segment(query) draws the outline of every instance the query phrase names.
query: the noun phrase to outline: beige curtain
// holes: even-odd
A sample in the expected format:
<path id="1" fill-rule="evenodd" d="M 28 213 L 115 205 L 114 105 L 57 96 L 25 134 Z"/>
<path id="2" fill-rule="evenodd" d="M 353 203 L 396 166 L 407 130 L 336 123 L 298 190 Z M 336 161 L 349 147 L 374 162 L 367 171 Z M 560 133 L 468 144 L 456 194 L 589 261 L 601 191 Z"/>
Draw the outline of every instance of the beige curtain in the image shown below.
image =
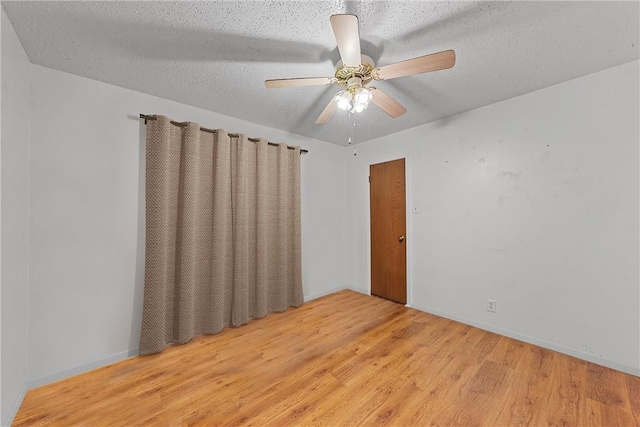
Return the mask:
<path id="1" fill-rule="evenodd" d="M 237 326 L 275 311 L 285 311 L 288 307 L 302 305 L 300 209 L 300 148 L 288 149 L 286 145 L 272 146 L 266 140 L 250 141 L 243 135 L 233 136 L 222 130 L 206 133 L 194 122 L 180 128 L 165 117 L 157 115 L 157 120 L 148 122 L 146 130 L 146 248 L 144 306 L 139 354 L 159 353 L 168 343 L 185 343 L 198 334 L 213 334 L 230 325 Z"/>

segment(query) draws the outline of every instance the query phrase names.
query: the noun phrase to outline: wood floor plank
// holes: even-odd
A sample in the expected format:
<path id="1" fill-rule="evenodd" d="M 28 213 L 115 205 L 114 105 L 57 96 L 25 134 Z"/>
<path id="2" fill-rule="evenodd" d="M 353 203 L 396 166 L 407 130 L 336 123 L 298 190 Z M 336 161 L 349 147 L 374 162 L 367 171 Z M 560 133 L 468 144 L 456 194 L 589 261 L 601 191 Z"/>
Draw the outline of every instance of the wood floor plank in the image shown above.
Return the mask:
<path id="1" fill-rule="evenodd" d="M 523 350 L 525 344 L 523 342 L 511 339 L 505 337 L 501 337 L 491 353 L 489 354 L 488 359 L 492 360 L 503 365 L 508 368 L 513 369 L 517 366 L 524 353 Z"/>
<path id="2" fill-rule="evenodd" d="M 527 425 L 547 425 L 546 414 L 546 410 L 553 392 L 553 384 L 550 378 L 552 374 L 556 355 L 563 357 L 559 354 L 539 347 L 531 346 L 525 346 L 525 356 L 523 356 L 523 361 L 522 368 L 525 375 L 519 382 L 519 389 L 518 400 L 514 402 L 513 411 L 515 418 L 518 424 Z"/>
<path id="3" fill-rule="evenodd" d="M 640 377 L 628 375 L 626 378 L 627 384 L 627 388 L 629 396 L 630 407 L 637 427 L 640 427 Z"/>
<path id="4" fill-rule="evenodd" d="M 299 425 L 326 426 L 353 425 L 481 425 L 485 426 L 548 425 L 579 426 L 640 425 L 640 378 L 419 311 L 386 300 L 345 290 L 280 313 L 275 313 L 237 328 L 226 328 L 220 334 L 196 337 L 187 344 L 167 347 L 161 354 L 135 357 L 29 391 L 14 421 L 14 426 L 178 426 L 245 425 L 268 426 Z"/>
<path id="5" fill-rule="evenodd" d="M 542 414 L 538 419 L 544 419 L 547 425 L 576 425 L 581 416 L 586 414 L 585 397 L 585 390 L 586 362 L 570 357 L 558 357 L 554 359 L 551 372 L 549 374 L 549 397 L 545 400 L 544 409 L 537 411 Z"/>

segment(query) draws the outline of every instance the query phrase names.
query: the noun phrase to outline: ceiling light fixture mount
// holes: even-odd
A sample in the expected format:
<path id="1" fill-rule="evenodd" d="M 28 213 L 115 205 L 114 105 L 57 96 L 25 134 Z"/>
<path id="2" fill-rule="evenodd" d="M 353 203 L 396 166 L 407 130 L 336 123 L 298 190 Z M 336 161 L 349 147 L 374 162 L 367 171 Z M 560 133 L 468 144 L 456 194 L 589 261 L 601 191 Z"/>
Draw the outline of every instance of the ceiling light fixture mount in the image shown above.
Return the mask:
<path id="1" fill-rule="evenodd" d="M 342 60 L 339 60 L 336 66 L 335 78 L 334 82 L 344 87 L 349 87 L 349 80 L 354 77 L 358 77 L 361 81 L 361 85 L 366 85 L 373 80 L 374 62 L 368 55 L 361 54 L 361 64 L 354 66 L 347 66 L 343 64 Z"/>

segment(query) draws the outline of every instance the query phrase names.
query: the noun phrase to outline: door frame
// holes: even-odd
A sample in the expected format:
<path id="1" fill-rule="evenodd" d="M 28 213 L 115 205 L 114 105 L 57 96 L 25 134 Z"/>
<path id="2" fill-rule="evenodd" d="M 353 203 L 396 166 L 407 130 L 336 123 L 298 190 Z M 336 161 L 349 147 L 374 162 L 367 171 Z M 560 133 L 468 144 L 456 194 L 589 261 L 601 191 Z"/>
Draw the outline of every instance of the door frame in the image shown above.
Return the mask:
<path id="1" fill-rule="evenodd" d="M 375 164 L 387 162 L 396 160 L 405 159 L 405 217 L 406 255 L 406 307 L 412 307 L 413 299 L 412 265 L 413 251 L 412 217 L 413 209 L 413 188 L 411 178 L 411 156 L 409 152 L 381 159 L 371 159 L 367 161 L 366 172 L 369 177 L 370 166 Z M 366 220 L 367 234 L 367 277 L 368 295 L 372 295 L 371 290 L 371 226 L 370 219 L 371 211 L 370 196 L 368 191 L 367 200 L 367 216 Z"/>

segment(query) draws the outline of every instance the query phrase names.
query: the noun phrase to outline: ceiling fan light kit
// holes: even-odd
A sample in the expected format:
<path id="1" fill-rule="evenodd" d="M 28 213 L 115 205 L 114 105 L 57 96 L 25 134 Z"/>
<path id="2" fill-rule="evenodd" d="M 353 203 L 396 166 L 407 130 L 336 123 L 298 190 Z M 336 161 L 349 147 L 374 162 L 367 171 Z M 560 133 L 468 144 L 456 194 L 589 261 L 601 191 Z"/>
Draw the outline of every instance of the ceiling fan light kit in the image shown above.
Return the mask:
<path id="1" fill-rule="evenodd" d="M 370 90 L 364 87 L 363 88 L 361 77 L 353 76 L 347 81 L 347 89 L 341 91 L 336 94 L 333 100 L 338 108 L 347 111 L 354 113 L 358 113 L 366 110 L 372 99 L 372 94 Z"/>
<path id="2" fill-rule="evenodd" d="M 276 88 L 327 85 L 335 83 L 346 88 L 335 95 L 316 120 L 315 124 L 324 124 L 332 118 L 337 108 L 352 113 L 358 113 L 366 110 L 371 101 L 394 119 L 407 111 L 404 107 L 377 87 L 366 87 L 372 80 L 384 80 L 450 68 L 455 65 L 456 56 L 454 50 L 448 50 L 403 61 L 378 68 L 374 68 L 374 62 L 370 57 L 361 53 L 360 48 L 360 39 L 357 15 L 332 15 L 330 19 L 340 54 L 341 59 L 336 66 L 335 76 L 331 78 L 321 77 L 266 80 L 264 85 L 268 88 Z"/>

